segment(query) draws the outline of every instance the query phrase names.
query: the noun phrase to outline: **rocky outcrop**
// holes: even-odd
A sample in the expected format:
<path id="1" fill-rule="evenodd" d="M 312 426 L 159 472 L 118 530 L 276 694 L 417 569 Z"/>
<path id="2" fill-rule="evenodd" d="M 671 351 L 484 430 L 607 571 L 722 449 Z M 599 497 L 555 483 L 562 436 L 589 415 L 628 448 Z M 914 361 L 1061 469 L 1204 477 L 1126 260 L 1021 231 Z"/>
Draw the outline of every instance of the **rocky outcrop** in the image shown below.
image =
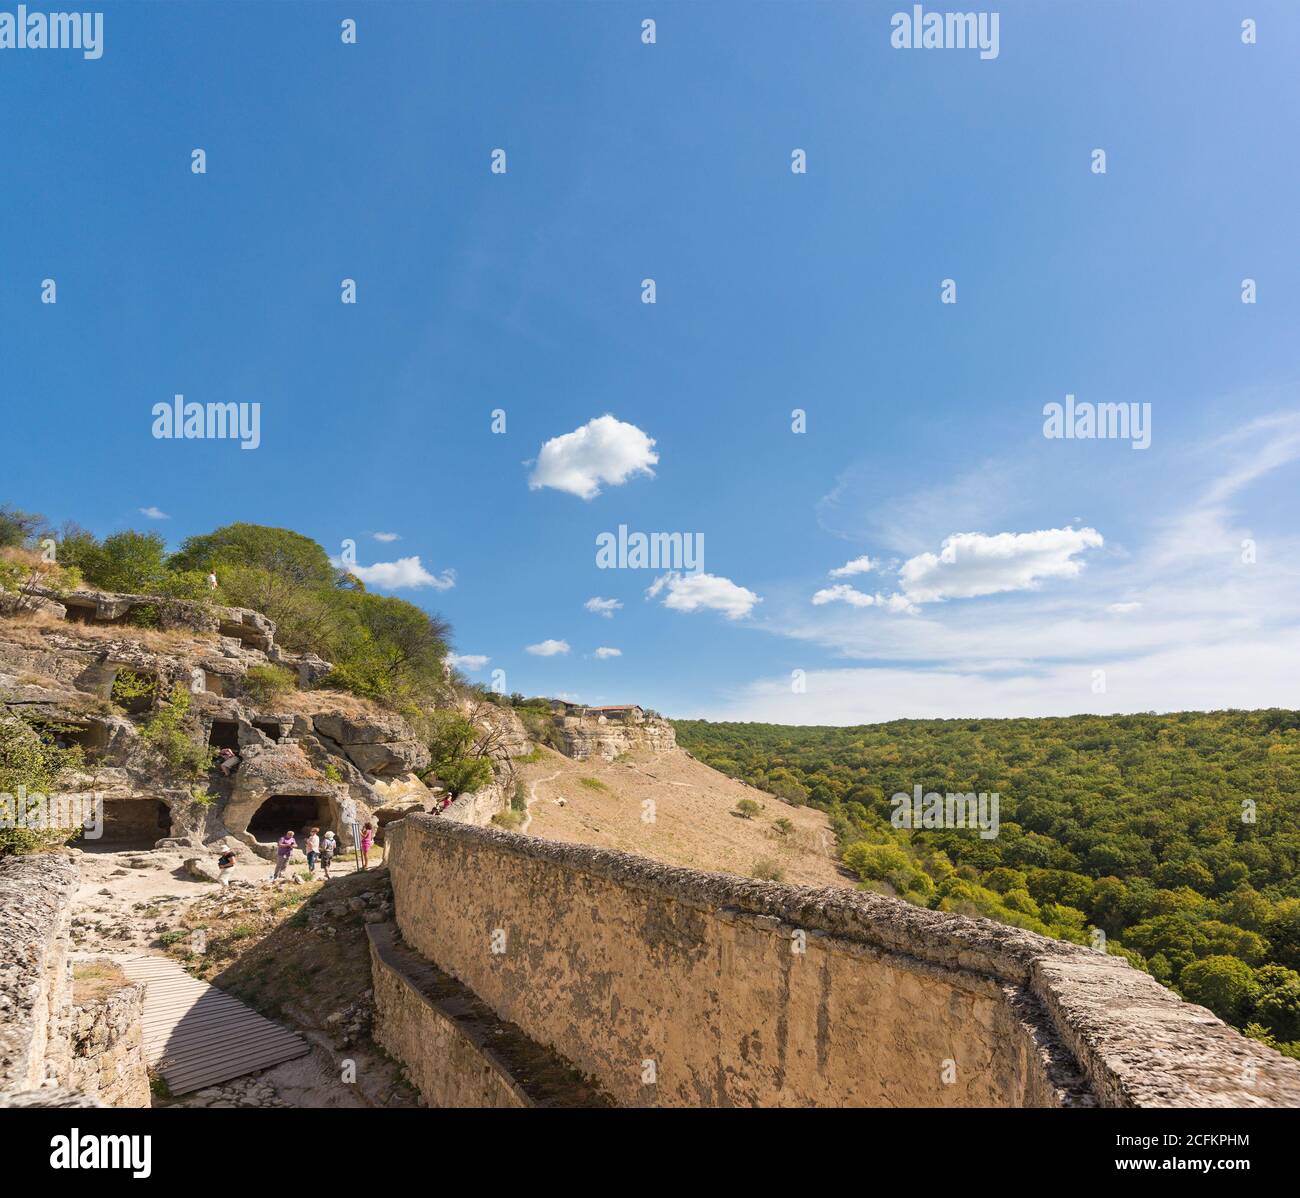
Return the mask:
<path id="1" fill-rule="evenodd" d="M 657 717 L 634 720 L 589 713 L 582 715 L 560 715 L 554 720 L 563 753 L 577 761 L 595 757 L 611 762 L 623 753 L 639 750 L 662 752 L 676 748 L 675 730 L 667 720 Z"/>
<path id="2" fill-rule="evenodd" d="M 0 1093 L 16 1093 L 40 1088 L 53 1078 L 66 1080 L 69 1052 L 66 1032 L 70 994 L 67 973 L 70 915 L 77 882 L 77 869 L 69 853 L 48 853 L 0 858 Z"/>
<path id="3" fill-rule="evenodd" d="M 315 731 L 334 742 L 357 768 L 372 775 L 389 775 L 404 774 L 426 768 L 429 763 L 428 749 L 414 738 L 409 726 L 398 716 L 370 716 L 359 718 L 335 712 L 320 712 L 311 717 Z"/>

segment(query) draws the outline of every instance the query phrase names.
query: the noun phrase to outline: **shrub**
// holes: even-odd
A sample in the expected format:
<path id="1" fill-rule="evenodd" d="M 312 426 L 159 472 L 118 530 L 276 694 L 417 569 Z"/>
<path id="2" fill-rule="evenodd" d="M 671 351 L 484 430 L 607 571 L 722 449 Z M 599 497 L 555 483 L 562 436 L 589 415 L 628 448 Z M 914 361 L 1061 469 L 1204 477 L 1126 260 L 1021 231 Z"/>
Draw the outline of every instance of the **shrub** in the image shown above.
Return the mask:
<path id="1" fill-rule="evenodd" d="M 763 805 L 753 799 L 745 798 L 738 801 L 735 807 L 735 812 L 742 818 L 747 819 L 751 819 L 763 810 Z"/>
<path id="2" fill-rule="evenodd" d="M 525 813 L 512 809 L 493 815 L 492 822 L 497 825 L 508 830 L 516 830 L 524 823 Z"/>
<path id="3" fill-rule="evenodd" d="M 577 779 L 581 785 L 589 789 L 601 792 L 608 791 L 608 787 L 600 780 L 593 777 L 584 776 Z"/>
<path id="4" fill-rule="evenodd" d="M 126 710 L 141 700 L 147 699 L 151 706 L 155 698 L 159 679 L 155 675 L 138 673 L 128 667 L 118 670 L 114 679 L 110 694 L 111 701 Z"/>
<path id="5" fill-rule="evenodd" d="M 172 769 L 179 773 L 195 777 L 202 776 L 212 765 L 212 751 L 198 741 L 196 734 L 198 730 L 189 714 L 190 692 L 178 683 L 174 688 L 169 701 L 151 717 L 142 730 L 142 737 Z"/>
<path id="6" fill-rule="evenodd" d="M 752 871 L 752 875 L 755 879 L 779 882 L 784 880 L 784 870 L 777 862 L 769 858 L 761 858 L 755 861 Z"/>
<path id="7" fill-rule="evenodd" d="M 80 751 L 61 751 L 46 745 L 36 731 L 25 721 L 0 710 L 0 795 L 6 796 L 0 808 L 4 826 L 0 826 L 0 857 L 43 851 L 65 844 L 80 834 L 80 826 L 49 828 L 40 826 L 43 817 L 36 820 L 37 827 L 19 826 L 20 814 L 33 815 L 32 808 L 20 813 L 16 807 L 19 794 L 32 797 L 48 795 L 56 785 L 62 773 L 79 762 Z"/>
<path id="8" fill-rule="evenodd" d="M 475 755 L 473 749 L 478 733 L 472 722 L 459 710 L 443 709 L 433 712 L 430 721 L 430 767 L 424 777 L 436 777 L 453 797 L 480 789 L 492 782 L 493 772 L 491 758 Z"/>
<path id="9" fill-rule="evenodd" d="M 785 817 L 781 817 L 774 821 L 774 829 L 780 836 L 788 836 L 794 829 L 794 825 L 792 821 Z"/>
<path id="10" fill-rule="evenodd" d="M 524 784 L 521 779 L 520 781 L 516 781 L 511 799 L 511 809 L 518 812 L 526 812 L 527 808 L 527 792 Z"/>
<path id="11" fill-rule="evenodd" d="M 285 667 L 271 664 L 251 666 L 246 672 L 243 679 L 243 688 L 246 694 L 253 702 L 266 705 L 296 690 L 296 680 L 294 674 Z"/>

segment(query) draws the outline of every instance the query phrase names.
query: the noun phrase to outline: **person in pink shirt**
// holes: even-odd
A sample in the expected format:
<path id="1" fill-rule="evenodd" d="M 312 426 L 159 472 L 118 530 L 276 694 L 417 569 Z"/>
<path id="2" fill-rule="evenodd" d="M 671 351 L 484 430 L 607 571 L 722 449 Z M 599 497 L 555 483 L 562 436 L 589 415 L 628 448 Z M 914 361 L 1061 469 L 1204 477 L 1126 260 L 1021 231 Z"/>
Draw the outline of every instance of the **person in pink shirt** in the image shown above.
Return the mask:
<path id="1" fill-rule="evenodd" d="M 362 865 L 362 869 L 368 869 L 368 854 L 374 842 L 374 831 L 373 827 L 370 823 L 366 823 L 363 828 L 361 838 L 360 849 Z"/>
<path id="2" fill-rule="evenodd" d="M 290 829 L 277 843 L 277 851 L 275 868 L 271 881 L 277 881 L 283 876 L 291 855 L 297 846 L 295 835 Z"/>

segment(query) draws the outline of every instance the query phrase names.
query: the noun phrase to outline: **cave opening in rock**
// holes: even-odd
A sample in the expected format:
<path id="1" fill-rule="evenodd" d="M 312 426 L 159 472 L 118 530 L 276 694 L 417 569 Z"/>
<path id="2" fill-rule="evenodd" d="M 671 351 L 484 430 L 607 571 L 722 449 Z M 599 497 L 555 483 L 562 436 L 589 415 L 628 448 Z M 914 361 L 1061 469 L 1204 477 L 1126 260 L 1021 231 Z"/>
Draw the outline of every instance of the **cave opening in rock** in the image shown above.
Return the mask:
<path id="1" fill-rule="evenodd" d="M 171 835 L 171 814 L 167 804 L 159 800 L 139 799 L 121 799 L 103 801 L 103 834 L 98 840 L 85 842 L 92 848 L 97 844 L 115 850 L 130 848 L 151 848 L 158 840 Z"/>
<path id="2" fill-rule="evenodd" d="M 239 752 L 238 725 L 237 721 L 213 719 L 209 733 L 208 742 L 209 746 L 215 749 L 227 748 Z"/>
<path id="3" fill-rule="evenodd" d="M 301 844 L 309 827 L 319 826 L 323 833 L 330 825 L 326 801 L 318 796 L 294 795 L 277 795 L 269 798 L 262 804 L 249 822 L 247 830 L 256 840 L 264 843 L 277 841 L 287 831 L 292 830 Z"/>
<path id="4" fill-rule="evenodd" d="M 60 733 L 54 742 L 62 747 L 76 746 L 82 748 L 88 757 L 101 752 L 108 747 L 109 739 L 108 726 L 104 723 L 99 721 L 91 721 L 85 725 L 70 727 Z"/>
<path id="5" fill-rule="evenodd" d="M 272 721 L 255 721 L 254 726 L 271 740 L 278 742 L 281 738 L 281 726 L 278 722 Z"/>

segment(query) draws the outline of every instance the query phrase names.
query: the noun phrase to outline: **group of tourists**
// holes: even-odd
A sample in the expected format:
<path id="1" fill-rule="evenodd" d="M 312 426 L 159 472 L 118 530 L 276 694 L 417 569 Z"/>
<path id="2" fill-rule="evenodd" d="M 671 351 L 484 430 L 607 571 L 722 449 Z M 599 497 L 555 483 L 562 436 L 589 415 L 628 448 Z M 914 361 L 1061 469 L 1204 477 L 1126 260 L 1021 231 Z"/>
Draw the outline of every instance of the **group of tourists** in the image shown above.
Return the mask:
<path id="1" fill-rule="evenodd" d="M 326 880 L 331 878 L 331 865 L 340 845 L 334 830 L 327 830 L 322 837 L 320 827 L 312 827 L 307 830 L 301 846 L 307 860 L 309 879 L 314 879 L 319 865 Z M 275 883 L 283 878 L 294 851 L 300 847 L 294 831 L 290 829 L 276 842 L 275 869 L 268 880 Z M 218 879 L 223 887 L 227 887 L 234 874 L 235 854 L 225 842 L 218 846 Z M 362 869 L 369 869 L 369 853 L 374 844 L 375 828 L 371 823 L 366 823 L 362 830 L 358 848 Z"/>

